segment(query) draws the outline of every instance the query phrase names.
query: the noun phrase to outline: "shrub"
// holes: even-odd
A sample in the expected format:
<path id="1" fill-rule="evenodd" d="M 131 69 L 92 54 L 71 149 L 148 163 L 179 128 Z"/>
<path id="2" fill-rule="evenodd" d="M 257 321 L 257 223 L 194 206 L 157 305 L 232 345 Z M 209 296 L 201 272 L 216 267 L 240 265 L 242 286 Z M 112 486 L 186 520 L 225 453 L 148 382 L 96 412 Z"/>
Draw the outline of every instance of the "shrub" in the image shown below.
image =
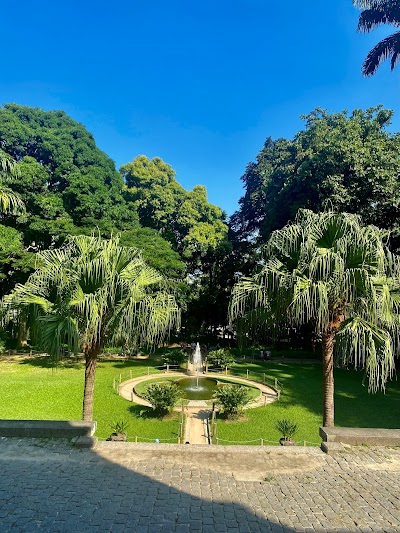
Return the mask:
<path id="1" fill-rule="evenodd" d="M 217 389 L 214 393 L 213 397 L 216 404 L 221 407 L 226 415 L 231 418 L 237 417 L 244 407 L 249 401 L 250 398 L 246 387 L 232 384 L 233 385 L 225 385 Z"/>
<path id="2" fill-rule="evenodd" d="M 187 355 L 181 350 L 175 350 L 171 351 L 161 355 L 161 357 L 164 363 L 172 365 L 180 365 L 187 359 Z"/>
<path id="3" fill-rule="evenodd" d="M 279 419 L 281 420 L 277 420 L 275 427 L 281 434 L 283 439 L 286 440 L 291 440 L 298 430 L 298 426 L 294 421 L 287 419 Z"/>
<path id="4" fill-rule="evenodd" d="M 155 412 L 161 417 L 171 411 L 177 402 L 181 397 L 181 392 L 179 388 L 176 384 L 168 382 L 163 383 L 153 383 L 147 388 L 143 394 L 144 398 L 151 403 Z"/>
<path id="5" fill-rule="evenodd" d="M 235 361 L 234 357 L 229 350 L 223 349 L 216 349 L 218 350 L 213 350 L 208 353 L 207 357 L 207 361 L 210 366 L 219 367 L 228 367 L 232 365 Z"/>
<path id="6" fill-rule="evenodd" d="M 128 427 L 128 422 L 124 420 L 120 420 L 122 421 L 117 421 L 112 424 L 110 426 L 113 433 L 118 434 L 125 433 Z"/>

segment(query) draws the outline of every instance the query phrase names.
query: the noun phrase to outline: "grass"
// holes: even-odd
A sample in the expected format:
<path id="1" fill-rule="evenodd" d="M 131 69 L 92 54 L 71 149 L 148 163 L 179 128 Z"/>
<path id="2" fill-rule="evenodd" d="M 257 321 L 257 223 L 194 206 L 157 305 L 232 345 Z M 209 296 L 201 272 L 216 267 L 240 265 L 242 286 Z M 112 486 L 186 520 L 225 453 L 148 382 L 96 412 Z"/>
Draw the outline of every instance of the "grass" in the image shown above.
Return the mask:
<path id="1" fill-rule="evenodd" d="M 4 358 L 0 359 L 0 385 L 1 391 L 0 418 L 21 419 L 81 420 L 84 378 L 84 364 L 81 360 L 76 361 L 66 360 L 53 369 L 49 357 L 35 357 L 22 359 Z M 126 419 L 129 425 L 127 431 L 129 440 L 134 440 L 135 436 L 141 437 L 137 440 L 155 440 L 176 442 L 179 428 L 179 412 L 161 420 L 154 417 L 152 409 L 135 405 L 120 397 L 113 388 L 113 379 L 118 380 L 120 373 L 124 379 L 128 379 L 131 371 L 133 376 L 147 373 L 147 368 L 160 364 L 158 360 L 136 360 L 128 361 L 113 359 L 98 362 L 96 376 L 93 420 L 97 421 L 96 436 L 102 439 L 109 437 L 112 423 Z"/>
<path id="2" fill-rule="evenodd" d="M 283 418 L 291 419 L 298 424 L 299 430 L 294 439 L 301 443 L 305 441 L 310 444 L 320 443 L 319 428 L 322 424 L 322 367 L 318 364 L 308 364 L 260 362 L 254 363 L 244 362 L 233 365 L 232 374 L 246 376 L 246 370 L 250 371 L 250 378 L 258 377 L 261 382 L 265 372 L 268 381 L 277 379 L 284 385 L 280 400 L 266 406 L 244 411 L 247 419 L 237 422 L 217 420 L 217 435 L 221 444 L 235 443 L 241 441 L 249 441 L 248 444 L 259 444 L 263 437 L 265 444 L 277 444 L 281 436 L 275 427 L 276 421 Z M 373 427 L 394 428 L 399 427 L 400 395 L 400 386 L 398 381 L 389 382 L 385 393 L 369 394 L 366 387 L 362 385 L 363 373 L 342 369 L 335 369 L 335 399 L 336 425 L 347 427 Z"/>
<path id="3" fill-rule="evenodd" d="M 270 405 L 246 411 L 246 419 L 236 422 L 217 420 L 217 433 L 220 443 L 251 441 L 255 445 L 263 438 L 265 443 L 278 443 L 280 436 L 275 427 L 276 420 L 283 418 L 293 419 L 299 426 L 299 431 L 294 438 L 299 442 L 320 443 L 318 429 L 322 423 L 322 369 L 320 364 L 309 364 L 243 361 L 234 365 L 230 374 L 245 377 L 248 369 L 250 378 L 257 378 L 263 382 L 264 372 L 268 381 L 277 379 L 283 384 L 283 392 L 280 400 Z M 18 358 L 0 357 L 0 385 L 1 389 L 0 418 L 31 419 L 60 419 L 80 420 L 81 414 L 84 374 L 84 363 L 79 360 L 66 360 L 56 368 L 52 368 L 49 358 L 45 357 Z M 133 404 L 120 397 L 113 388 L 113 380 L 126 379 L 144 374 L 156 372 L 155 366 L 160 364 L 159 358 L 153 357 L 147 360 L 126 360 L 117 359 L 99 361 L 96 376 L 94 408 L 94 419 L 98 422 L 97 436 L 104 439 L 111 434 L 110 424 L 117 421 L 126 420 L 130 423 L 127 431 L 130 441 L 137 436 L 145 440 L 159 439 L 168 442 L 176 442 L 179 423 L 179 412 L 163 420 L 155 418 L 151 409 Z M 362 385 L 363 374 L 351 370 L 335 369 L 335 386 L 336 422 L 337 426 L 399 428 L 398 415 L 400 408 L 400 384 L 396 381 L 389 382 L 386 393 L 368 394 L 367 388 Z"/>

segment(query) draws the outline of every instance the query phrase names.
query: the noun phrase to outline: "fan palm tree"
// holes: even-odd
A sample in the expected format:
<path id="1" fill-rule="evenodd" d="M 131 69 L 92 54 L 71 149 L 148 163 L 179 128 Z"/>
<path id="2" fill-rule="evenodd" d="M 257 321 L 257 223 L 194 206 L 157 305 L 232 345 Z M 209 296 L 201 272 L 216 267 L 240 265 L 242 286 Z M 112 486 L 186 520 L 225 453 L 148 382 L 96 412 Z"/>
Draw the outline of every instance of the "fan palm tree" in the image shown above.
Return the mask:
<path id="1" fill-rule="evenodd" d="M 5 185 L 11 178 L 18 176 L 18 168 L 14 160 L 5 153 L 4 151 L 0 150 L 0 212 L 14 214 L 21 214 L 25 212 L 25 207 L 20 197 L 13 191 Z"/>
<path id="2" fill-rule="evenodd" d="M 400 26 L 400 0 L 354 0 L 354 5 L 363 9 L 360 15 L 357 29 L 361 32 L 368 33 L 383 24 L 389 24 L 397 28 Z M 391 71 L 396 66 L 400 58 L 400 30 L 380 41 L 368 54 L 362 66 L 362 73 L 366 76 L 370 76 L 374 74 L 382 62 L 391 58 Z"/>
<path id="3" fill-rule="evenodd" d="M 107 342 L 115 345 L 127 343 L 131 346 L 142 344 L 150 345 L 160 342 L 172 328 L 179 324 L 180 312 L 174 298 L 165 288 L 165 281 L 159 273 L 145 264 L 137 249 L 120 246 L 118 236 L 105 241 L 99 237 L 78 236 L 70 238 L 60 249 L 38 252 L 38 266 L 24 285 L 20 285 L 9 295 L 3 299 L 3 308 L 7 319 L 12 319 L 16 312 L 29 307 L 32 327 L 31 333 L 37 345 L 56 359 L 67 349 L 74 352 L 83 351 L 85 359 L 85 379 L 83 405 L 83 420 L 92 420 L 94 384 L 97 358 Z"/>
<path id="4" fill-rule="evenodd" d="M 251 335 L 255 328 L 298 327 L 303 324 L 313 324 L 316 331 L 322 334 L 323 388 L 323 425 L 332 428 L 334 424 L 334 350 L 339 361 L 343 364 L 352 364 L 357 368 L 364 367 L 369 380 L 369 391 L 384 387 L 394 368 L 394 356 L 398 343 L 398 314 L 400 303 L 400 285 L 398 275 L 399 261 L 385 248 L 382 231 L 375 227 L 362 225 L 357 215 L 327 213 L 315 214 L 307 210 L 300 210 L 294 222 L 272 233 L 266 248 L 266 259 L 261 271 L 251 278 L 242 279 L 233 289 L 230 305 L 230 319 L 237 322 L 239 334 Z"/>

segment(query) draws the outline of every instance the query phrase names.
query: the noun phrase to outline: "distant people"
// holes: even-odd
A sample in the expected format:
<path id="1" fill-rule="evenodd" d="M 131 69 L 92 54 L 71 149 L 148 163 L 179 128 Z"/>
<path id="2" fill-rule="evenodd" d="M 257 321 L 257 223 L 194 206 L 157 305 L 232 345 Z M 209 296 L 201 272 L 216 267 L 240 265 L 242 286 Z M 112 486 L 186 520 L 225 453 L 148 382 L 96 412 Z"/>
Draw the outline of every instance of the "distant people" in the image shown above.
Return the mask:
<path id="1" fill-rule="evenodd" d="M 271 353 L 270 351 L 265 351 L 265 357 L 266 359 L 270 359 Z"/>
<path id="2" fill-rule="evenodd" d="M 264 350 L 261 350 L 260 353 L 260 357 L 262 361 L 264 358 Z"/>

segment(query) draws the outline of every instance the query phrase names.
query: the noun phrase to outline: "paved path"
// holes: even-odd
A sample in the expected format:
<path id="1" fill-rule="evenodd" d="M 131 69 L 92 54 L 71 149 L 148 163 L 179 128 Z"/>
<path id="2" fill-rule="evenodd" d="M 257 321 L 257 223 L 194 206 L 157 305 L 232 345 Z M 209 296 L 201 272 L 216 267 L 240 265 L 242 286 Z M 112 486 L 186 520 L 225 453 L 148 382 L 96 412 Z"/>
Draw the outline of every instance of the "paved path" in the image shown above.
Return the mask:
<path id="1" fill-rule="evenodd" d="M 335 456 L 326 456 L 317 448 L 206 447 L 167 445 L 143 445 L 103 442 L 94 450 L 79 451 L 60 441 L 23 440 L 4 438 L 0 440 L 0 533 L 36 532 L 45 533 L 243 533 L 346 532 L 400 533 L 400 449 L 359 448 L 346 450 Z"/>
<path id="2" fill-rule="evenodd" d="M 207 407 L 206 402 L 197 402 L 205 404 L 186 409 L 185 429 L 184 442 L 186 443 L 204 445 L 209 445 L 208 436 L 208 430 L 207 421 L 210 416 L 211 411 Z"/>

